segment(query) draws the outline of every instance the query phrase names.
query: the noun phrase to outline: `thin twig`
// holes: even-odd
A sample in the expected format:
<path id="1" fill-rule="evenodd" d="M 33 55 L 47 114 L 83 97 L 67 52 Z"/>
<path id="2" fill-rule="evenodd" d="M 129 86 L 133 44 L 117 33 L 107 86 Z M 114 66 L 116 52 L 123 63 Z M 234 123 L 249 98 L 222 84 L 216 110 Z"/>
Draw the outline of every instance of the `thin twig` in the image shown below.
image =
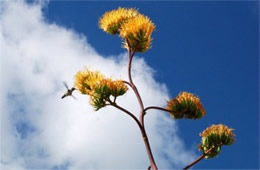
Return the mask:
<path id="1" fill-rule="evenodd" d="M 148 106 L 150 107 L 146 107 L 144 110 L 144 115 L 145 115 L 147 110 L 154 109 L 155 109 L 167 112 L 172 112 L 172 111 L 167 109 L 155 106 Z"/>
<path id="2" fill-rule="evenodd" d="M 200 161 L 204 158 L 205 158 L 206 155 L 212 151 L 215 147 L 215 145 L 214 145 L 202 155 L 190 164 L 183 169 L 186 170 L 194 165 Z"/>
<path id="3" fill-rule="evenodd" d="M 120 110 L 124 112 L 134 119 L 134 120 L 138 125 L 141 131 L 142 127 L 140 123 L 136 117 L 135 118 L 134 114 L 120 106 L 113 102 L 109 100 L 108 101 L 110 104 L 109 105 L 113 106 Z"/>
<path id="4" fill-rule="evenodd" d="M 124 80 L 122 82 L 126 84 L 131 87 L 133 86 L 128 82 Z"/>

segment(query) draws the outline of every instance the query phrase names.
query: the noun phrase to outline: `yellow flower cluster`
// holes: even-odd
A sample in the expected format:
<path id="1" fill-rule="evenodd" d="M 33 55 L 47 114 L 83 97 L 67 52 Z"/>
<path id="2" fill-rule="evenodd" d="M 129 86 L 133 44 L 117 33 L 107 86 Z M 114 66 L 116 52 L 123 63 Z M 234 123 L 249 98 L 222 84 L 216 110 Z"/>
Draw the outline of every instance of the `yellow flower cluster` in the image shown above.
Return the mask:
<path id="1" fill-rule="evenodd" d="M 222 124 L 217 124 L 219 125 L 213 125 L 209 127 L 206 129 L 201 133 L 200 134 L 201 137 L 207 137 L 211 135 L 211 134 L 215 134 L 221 136 L 225 135 L 229 137 L 233 143 L 235 141 L 233 131 L 235 129 L 229 128 L 226 126 Z"/>
<path id="2" fill-rule="evenodd" d="M 135 17 L 130 19 L 123 25 L 122 26 L 120 33 L 120 37 L 121 37 L 127 40 L 127 41 L 124 42 L 124 47 L 128 49 L 134 49 L 135 51 L 142 52 L 146 51 L 150 48 L 151 44 L 151 39 L 152 41 L 151 35 L 153 31 L 155 28 L 155 26 L 147 16 L 139 15 Z"/>
<path id="3" fill-rule="evenodd" d="M 92 71 L 87 68 L 85 68 L 85 70 L 77 72 L 75 76 L 75 87 L 83 94 L 89 95 L 91 100 L 90 99 L 90 104 L 94 106 L 97 110 L 105 106 L 106 102 L 109 100 L 111 95 L 115 98 L 124 94 L 128 89 L 128 87 L 121 80 L 117 80 L 113 81 L 112 79 L 108 78 L 107 78 L 99 72 L 95 71 Z"/>
<path id="4" fill-rule="evenodd" d="M 122 24 L 128 20 L 130 18 L 132 18 L 138 15 L 138 11 L 137 10 L 132 8 L 128 9 L 124 8 L 119 8 L 116 10 L 114 10 L 107 12 L 100 18 L 99 23 L 100 28 L 104 30 L 106 32 L 110 34 L 115 34 L 119 33 L 119 30 Z"/>
<path id="5" fill-rule="evenodd" d="M 128 89 L 128 87 L 124 84 L 122 80 L 117 80 L 113 81 L 113 80 L 109 78 L 110 79 L 104 79 L 100 81 L 99 86 L 104 86 L 108 88 L 109 90 L 109 94 L 110 92 L 112 96 L 116 97 L 120 95 L 124 95 L 121 93 L 125 93 Z"/>
<path id="6" fill-rule="evenodd" d="M 202 153 L 207 153 L 205 157 L 207 159 L 215 157 L 219 154 L 223 145 L 231 145 L 235 140 L 235 136 L 233 133 L 233 129 L 229 128 L 226 126 L 222 124 L 217 124 L 219 125 L 213 125 L 204 130 L 200 135 L 202 137 L 201 142 L 203 144 L 199 144 L 199 150 L 201 150 L 204 152 Z"/>
<path id="7" fill-rule="evenodd" d="M 135 9 L 131 8 L 128 9 L 124 8 L 118 8 L 117 10 L 113 10 L 106 13 L 100 18 L 99 23 L 100 28 L 104 30 L 106 32 L 110 34 L 115 34 L 119 33 L 120 37 L 123 38 L 124 42 L 123 43 L 125 48 L 137 52 L 144 52 L 148 50 L 151 46 L 151 42 L 152 40 L 151 35 L 155 28 L 155 26 L 152 22 L 148 17 L 141 14 Z"/>
<path id="8" fill-rule="evenodd" d="M 167 103 L 166 109 L 170 111 L 170 113 L 175 119 L 179 119 L 184 117 L 190 119 L 197 119 L 203 117 L 206 113 L 201 103 L 199 98 L 191 93 L 185 92 L 181 92 L 176 98 L 169 101 Z"/>
<path id="9" fill-rule="evenodd" d="M 113 91 L 118 91 L 118 89 L 122 89 L 123 91 L 127 91 L 128 89 L 128 88 L 121 80 L 117 80 L 115 81 L 111 81 L 110 85 L 109 83 L 109 88 Z"/>
<path id="10" fill-rule="evenodd" d="M 77 72 L 77 74 L 75 76 L 75 86 L 82 94 L 93 95 L 94 91 L 92 90 L 95 89 L 98 84 L 103 80 L 104 80 L 104 76 L 100 73 L 96 71 L 90 71 L 90 70 L 86 68 L 85 70 Z"/>
<path id="11" fill-rule="evenodd" d="M 193 94 L 191 93 L 186 92 L 182 92 L 175 98 L 177 99 L 179 103 L 187 101 L 189 101 L 193 102 L 200 111 L 201 112 L 203 116 L 207 113 L 206 112 L 203 107 L 202 103 L 201 103 L 199 98 Z"/>

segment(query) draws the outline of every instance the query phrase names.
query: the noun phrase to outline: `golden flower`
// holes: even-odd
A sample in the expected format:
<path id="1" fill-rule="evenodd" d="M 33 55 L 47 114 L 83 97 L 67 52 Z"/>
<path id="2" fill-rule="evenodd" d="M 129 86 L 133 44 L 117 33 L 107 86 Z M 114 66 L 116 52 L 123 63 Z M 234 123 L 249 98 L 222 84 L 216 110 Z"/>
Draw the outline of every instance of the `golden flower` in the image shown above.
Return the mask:
<path id="1" fill-rule="evenodd" d="M 122 82 L 124 81 L 118 80 L 113 81 L 112 79 L 105 79 L 100 82 L 100 87 L 103 86 L 103 88 L 109 89 L 108 90 L 109 95 L 111 95 L 115 97 L 121 96 L 121 95 L 125 94 L 125 93 L 128 89 L 128 87 Z"/>
<path id="2" fill-rule="evenodd" d="M 98 85 L 100 81 L 104 79 L 104 76 L 100 73 L 96 71 L 90 71 L 90 70 L 86 68 L 85 70 L 77 72 L 77 74 L 75 76 L 75 83 L 74 81 L 75 86 L 82 94 L 93 95 L 94 91 L 93 91 L 97 85 Z"/>
<path id="3" fill-rule="evenodd" d="M 128 21 L 122 25 L 120 32 L 120 37 L 121 37 L 125 40 L 124 43 L 124 47 L 128 49 L 130 49 L 137 52 L 144 52 L 148 50 L 150 48 L 152 39 L 151 36 L 152 33 L 155 28 L 155 26 L 150 19 L 146 16 L 140 14 L 135 17 L 128 19 Z"/>
<path id="4" fill-rule="evenodd" d="M 113 80 L 110 84 L 109 88 L 111 89 L 111 94 L 115 97 L 122 95 L 128 90 L 128 87 L 122 82 L 124 81 L 118 80 L 114 81 Z"/>
<path id="5" fill-rule="evenodd" d="M 205 138 L 213 134 L 219 135 L 220 137 L 223 136 L 227 136 L 231 139 L 230 140 L 229 142 L 225 141 L 221 141 L 221 143 L 226 145 L 228 144 L 232 144 L 235 140 L 233 132 L 234 129 L 230 128 L 229 129 L 226 125 L 220 124 L 216 125 L 213 125 L 204 130 L 201 134 L 200 132 L 200 136 Z"/>
<path id="6" fill-rule="evenodd" d="M 121 27 L 122 24 L 126 22 L 129 18 L 132 18 L 138 15 L 139 14 L 137 10 L 132 8 L 126 9 L 128 8 L 121 8 L 119 7 L 118 9 L 107 12 L 99 19 L 99 27 L 105 31 L 106 32 L 110 34 L 115 34 L 119 33 L 119 31 Z"/>
<path id="7" fill-rule="evenodd" d="M 235 140 L 235 135 L 233 134 L 233 130 L 235 129 L 228 128 L 226 125 L 220 124 L 216 125 L 213 125 L 204 130 L 200 135 L 202 138 L 201 142 L 203 143 L 199 146 L 199 149 L 203 151 L 204 153 L 208 151 L 210 148 L 214 147 L 212 151 L 206 155 L 206 158 L 212 158 L 216 156 L 220 153 L 222 145 L 231 145 Z"/>
<path id="8" fill-rule="evenodd" d="M 177 97 L 176 99 L 181 103 L 182 102 L 189 102 L 189 101 L 195 104 L 197 108 L 198 109 L 199 109 L 202 114 L 203 117 L 206 113 L 206 112 L 203 107 L 202 103 L 201 103 L 199 98 L 191 93 L 185 92 L 181 92 Z"/>
<path id="9" fill-rule="evenodd" d="M 128 89 L 126 85 L 121 80 L 117 80 L 113 81 L 112 79 L 105 78 L 102 74 L 96 71 L 92 71 L 86 68 L 85 70 L 77 72 L 75 76 L 75 86 L 82 94 L 86 94 L 90 96 L 90 104 L 96 109 L 94 110 L 98 110 L 106 105 L 110 100 L 110 95 L 114 96 L 114 102 L 116 99 L 116 97 L 123 95 Z"/>
<path id="10" fill-rule="evenodd" d="M 171 100 L 167 102 L 167 106 L 166 109 L 171 111 L 171 115 L 176 119 L 179 119 L 185 117 L 189 119 L 197 119 L 203 117 L 206 113 L 198 97 L 190 93 L 186 92 L 181 92 L 176 98 Z"/>

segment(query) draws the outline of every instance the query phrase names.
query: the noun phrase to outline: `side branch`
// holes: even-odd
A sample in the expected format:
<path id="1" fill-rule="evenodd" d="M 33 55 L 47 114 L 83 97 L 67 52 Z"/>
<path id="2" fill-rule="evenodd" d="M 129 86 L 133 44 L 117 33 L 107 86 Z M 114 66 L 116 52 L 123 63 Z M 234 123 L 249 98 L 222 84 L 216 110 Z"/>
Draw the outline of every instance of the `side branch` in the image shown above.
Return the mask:
<path id="1" fill-rule="evenodd" d="M 154 109 L 163 111 L 168 112 L 172 112 L 172 111 L 167 109 L 155 106 L 148 106 L 150 107 L 146 107 L 144 110 L 144 115 L 145 115 L 147 110 Z"/>
<path id="2" fill-rule="evenodd" d="M 127 81 L 123 81 L 125 80 L 121 81 L 126 84 L 132 88 L 132 85 Z"/>
<path id="3" fill-rule="evenodd" d="M 113 102 L 109 101 L 109 105 L 113 106 L 118 109 L 124 112 L 134 119 L 134 120 L 138 125 L 140 129 L 141 130 L 142 130 L 142 126 L 139 121 L 134 115 L 135 114 L 133 114 L 129 111 L 120 106 Z"/>
<path id="4" fill-rule="evenodd" d="M 212 151 L 215 147 L 215 145 L 214 145 L 202 155 L 197 159 L 183 169 L 186 170 L 188 169 L 200 161 L 204 158 L 205 158 L 206 155 Z"/>

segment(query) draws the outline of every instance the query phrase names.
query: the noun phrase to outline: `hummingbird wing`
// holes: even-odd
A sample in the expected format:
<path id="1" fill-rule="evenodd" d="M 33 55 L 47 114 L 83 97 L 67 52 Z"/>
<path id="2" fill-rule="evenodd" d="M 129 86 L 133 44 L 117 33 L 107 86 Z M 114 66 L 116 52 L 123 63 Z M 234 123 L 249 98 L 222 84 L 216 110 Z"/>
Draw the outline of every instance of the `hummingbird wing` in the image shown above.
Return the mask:
<path id="1" fill-rule="evenodd" d="M 68 89 L 69 89 L 67 83 L 63 81 L 64 86 Z"/>

